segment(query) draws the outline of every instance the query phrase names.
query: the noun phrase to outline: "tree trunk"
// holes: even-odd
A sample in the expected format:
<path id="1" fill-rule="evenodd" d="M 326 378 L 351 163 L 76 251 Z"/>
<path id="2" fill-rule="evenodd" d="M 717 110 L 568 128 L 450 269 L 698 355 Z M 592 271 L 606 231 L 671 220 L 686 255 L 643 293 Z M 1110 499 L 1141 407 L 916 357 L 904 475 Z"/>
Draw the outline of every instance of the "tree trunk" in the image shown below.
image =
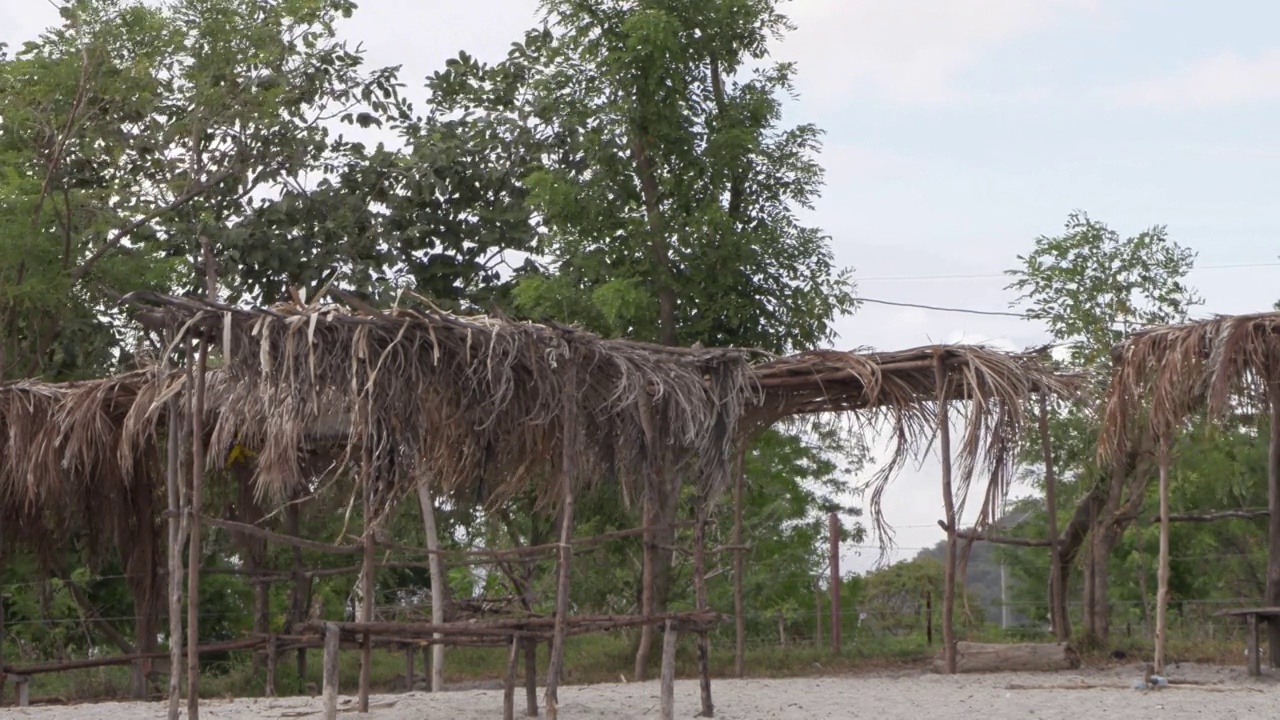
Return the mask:
<path id="1" fill-rule="evenodd" d="M 429 562 L 431 585 L 431 610 L 432 624 L 439 625 L 445 622 L 445 580 L 442 559 L 439 553 L 440 545 L 438 530 L 435 518 L 434 505 L 430 490 L 424 478 L 418 485 L 418 495 L 423 521 L 427 548 L 430 553 Z M 445 646 L 441 643 L 442 635 L 433 634 L 431 673 L 431 692 L 442 692 L 444 688 L 444 658 Z"/>
<path id="2" fill-rule="evenodd" d="M 1071 637 L 1070 623 L 1067 607 L 1067 596 L 1057 522 L 1058 506 L 1056 492 L 1056 473 L 1048 421 L 1048 399 L 1042 392 L 1039 396 L 1038 430 L 1040 434 L 1046 492 L 1046 506 L 1047 526 L 1050 542 L 1050 584 L 1049 591 L 1051 624 L 1056 639 L 1060 642 L 1065 642 Z"/>

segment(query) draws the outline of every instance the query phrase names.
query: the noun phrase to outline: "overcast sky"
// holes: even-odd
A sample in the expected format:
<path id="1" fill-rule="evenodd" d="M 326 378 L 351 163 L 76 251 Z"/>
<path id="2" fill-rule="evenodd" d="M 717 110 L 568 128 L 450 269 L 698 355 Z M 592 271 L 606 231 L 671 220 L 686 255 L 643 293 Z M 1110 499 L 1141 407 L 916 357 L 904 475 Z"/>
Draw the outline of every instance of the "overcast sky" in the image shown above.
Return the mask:
<path id="1" fill-rule="evenodd" d="M 781 4 L 800 28 L 773 54 L 798 63 L 799 100 L 788 110 L 788 122 L 814 122 L 827 131 L 823 160 L 829 185 L 812 219 L 831 235 L 839 262 L 855 269 L 863 297 L 980 310 L 1006 310 L 1012 298 L 1000 273 L 1016 265 L 1037 235 L 1058 233 L 1071 209 L 1083 209 L 1127 236 L 1154 224 L 1166 224 L 1172 237 L 1200 253 L 1192 282 L 1206 299 L 1205 314 L 1263 311 L 1280 297 L 1280 217 L 1272 206 L 1280 164 L 1280 41 L 1280 4 L 1251 0 L 1176 3 L 1154 0 L 798 0 Z M 421 80 L 461 50 L 494 62 L 537 20 L 537 0 L 366 0 L 342 32 L 365 44 L 371 65 L 401 65 L 412 97 L 422 100 Z M 1042 326 L 1017 319 L 868 305 L 837 323 L 841 347 L 905 348 L 933 342 L 989 342 L 1016 349 L 1046 341 Z M 904 556 L 942 539 L 937 464 L 903 472 L 885 502 Z M 20 43 L 57 19 L 51 5 L 39 0 L 0 0 L 0 42 Z M 866 568 L 877 553 L 846 557 L 846 566 Z"/>

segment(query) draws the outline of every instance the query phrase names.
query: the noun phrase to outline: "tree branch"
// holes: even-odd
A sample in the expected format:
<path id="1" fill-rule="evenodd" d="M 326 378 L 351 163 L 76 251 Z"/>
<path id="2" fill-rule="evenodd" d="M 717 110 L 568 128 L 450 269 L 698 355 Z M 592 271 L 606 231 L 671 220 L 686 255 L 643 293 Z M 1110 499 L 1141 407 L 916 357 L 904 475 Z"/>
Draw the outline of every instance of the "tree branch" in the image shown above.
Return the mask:
<path id="1" fill-rule="evenodd" d="M 235 174 L 235 170 L 228 169 L 216 174 L 209 181 L 195 186 L 163 206 L 152 210 L 114 233 L 104 244 L 82 263 L 71 271 L 72 280 L 77 281 L 81 279 L 104 257 L 126 239 L 152 220 L 166 213 L 180 208 L 203 194 Z"/>

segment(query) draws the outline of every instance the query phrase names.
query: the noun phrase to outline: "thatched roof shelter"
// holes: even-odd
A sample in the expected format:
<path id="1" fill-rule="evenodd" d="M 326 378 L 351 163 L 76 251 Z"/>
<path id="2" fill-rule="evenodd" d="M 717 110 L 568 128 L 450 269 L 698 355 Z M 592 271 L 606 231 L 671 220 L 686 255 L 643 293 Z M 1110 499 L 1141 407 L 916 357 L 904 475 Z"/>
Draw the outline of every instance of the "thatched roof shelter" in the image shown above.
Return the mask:
<path id="1" fill-rule="evenodd" d="M 1101 449 L 1107 455 L 1124 448 L 1136 432 L 1148 432 L 1157 437 L 1171 438 L 1200 412 L 1212 420 L 1221 420 L 1243 408 L 1260 412 L 1268 407 L 1268 390 L 1280 377 L 1280 311 L 1248 315 L 1220 316 L 1204 321 L 1152 328 L 1135 333 L 1113 350 L 1113 378 L 1109 389 Z"/>
<path id="2" fill-rule="evenodd" d="M 1071 383 L 1052 372 L 1039 352 L 1011 353 L 973 346 L 931 346 L 900 352 L 812 351 L 775 359 L 737 349 L 688 349 L 601 338 L 581 330 L 485 317 L 463 318 L 423 308 L 372 309 L 353 300 L 345 305 L 295 302 L 267 308 L 243 308 L 199 300 L 140 293 L 129 296 L 148 326 L 169 336 L 164 358 L 176 358 L 190 338 L 200 337 L 213 346 L 205 415 L 210 467 L 223 465 L 235 444 L 255 450 L 257 492 L 278 500 L 316 473 L 308 455 L 320 453 L 359 465 L 361 448 L 368 443 L 379 482 L 391 489 L 424 479 L 462 503 L 495 503 L 530 488 L 545 503 L 555 502 L 565 406 L 574 401 L 578 418 L 579 483 L 615 482 L 623 501 L 635 500 L 659 463 L 723 489 L 732 449 L 758 430 L 788 418 L 840 412 L 854 419 L 855 428 L 887 430 L 892 453 L 871 484 L 872 515 L 884 532 L 879 506 L 888 483 L 910 456 L 929 447 L 937 431 L 938 397 L 961 402 L 967 423 L 956 453 L 960 467 L 958 494 L 962 501 L 972 478 L 980 472 L 988 476 L 987 496 L 1000 496 L 1008 489 L 1016 443 L 1026 424 L 1024 399 L 1036 393 L 1064 394 Z M 156 436 L 171 398 L 185 397 L 191 374 L 160 361 L 149 369 L 102 380 L 62 384 L 29 381 L 0 386 L 0 422 L 9 430 L 0 440 L 0 504 L 7 517 L 34 523 L 53 503 L 67 513 L 78 506 L 115 507 L 131 484 L 159 481 Z M 936 369 L 940 357 L 947 384 L 939 394 Z M 568 390 L 572 370 L 577 392 Z"/>
<path id="3" fill-rule="evenodd" d="M 1135 437 L 1147 438 L 1157 448 L 1160 471 L 1160 504 L 1161 532 L 1156 644 L 1156 668 L 1163 666 L 1165 621 L 1169 578 L 1169 484 L 1170 444 L 1198 415 L 1218 423 L 1243 409 L 1270 416 L 1269 491 L 1269 557 L 1265 603 L 1280 607 L 1280 311 L 1238 316 L 1222 316 L 1199 322 L 1153 328 L 1134 334 L 1113 351 L 1113 380 L 1108 391 L 1106 414 L 1099 449 L 1103 458 L 1114 458 L 1136 446 Z M 1280 668 L 1280 623 L 1270 625 L 1271 665 Z"/>

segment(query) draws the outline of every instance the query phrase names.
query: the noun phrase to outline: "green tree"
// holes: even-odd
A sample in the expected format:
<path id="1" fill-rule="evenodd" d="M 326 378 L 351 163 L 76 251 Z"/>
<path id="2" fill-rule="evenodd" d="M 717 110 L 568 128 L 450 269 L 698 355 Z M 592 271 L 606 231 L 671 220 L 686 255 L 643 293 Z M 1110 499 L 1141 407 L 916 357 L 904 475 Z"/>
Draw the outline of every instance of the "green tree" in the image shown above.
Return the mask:
<path id="1" fill-rule="evenodd" d="M 1055 466 L 1067 489 L 1078 489 L 1075 511 L 1061 528 L 1060 548 L 1065 589 L 1071 566 L 1087 537 L 1089 544 L 1084 567 L 1084 637 L 1088 642 L 1104 642 L 1108 635 L 1108 559 L 1144 499 L 1150 464 L 1141 441 L 1109 467 L 1098 467 L 1095 445 L 1100 427 L 1100 401 L 1107 382 L 1110 352 L 1126 333 L 1139 327 L 1181 321 L 1201 299 L 1184 281 L 1196 255 L 1170 239 L 1164 226 L 1154 226 L 1128 239 L 1080 211 L 1070 214 L 1062 235 L 1037 237 L 1032 253 L 1018 257 L 1024 266 L 1007 272 L 1014 279 L 1009 287 L 1021 293 L 1015 304 L 1030 318 L 1046 324 L 1054 340 L 1064 348 L 1064 365 L 1070 370 L 1087 374 L 1093 380 L 1081 402 L 1054 408 L 1050 423 Z M 1039 447 L 1030 454 L 1039 461 Z"/>
<path id="2" fill-rule="evenodd" d="M 800 221 L 797 212 L 812 205 L 823 176 L 815 159 L 821 131 L 810 125 L 781 125 L 782 97 L 793 94 L 791 64 L 769 62 L 768 43 L 792 27 L 771 0 L 613 0 L 604 3 L 575 0 L 545 1 L 547 29 L 531 32 L 497 65 L 485 66 L 464 53 L 431 79 L 431 105 L 439 112 L 500 129 L 490 167 L 507 167 L 522 180 L 536 233 L 532 249 L 542 262 L 519 273 L 511 295 L 514 309 L 525 317 L 575 322 L 608 336 L 624 336 L 671 344 L 740 345 L 780 352 L 830 341 L 832 318 L 853 308 L 853 288 L 848 273 L 835 267 L 827 236 Z M 656 564 L 656 608 L 664 608 L 672 587 L 671 554 L 665 550 Z M 672 525 L 677 502 L 658 499 L 661 514 L 652 524 Z M 664 533 L 655 543 L 670 548 L 673 537 Z M 795 476 L 782 482 L 794 486 L 806 480 Z M 796 487 L 774 488 L 780 498 Z"/>

